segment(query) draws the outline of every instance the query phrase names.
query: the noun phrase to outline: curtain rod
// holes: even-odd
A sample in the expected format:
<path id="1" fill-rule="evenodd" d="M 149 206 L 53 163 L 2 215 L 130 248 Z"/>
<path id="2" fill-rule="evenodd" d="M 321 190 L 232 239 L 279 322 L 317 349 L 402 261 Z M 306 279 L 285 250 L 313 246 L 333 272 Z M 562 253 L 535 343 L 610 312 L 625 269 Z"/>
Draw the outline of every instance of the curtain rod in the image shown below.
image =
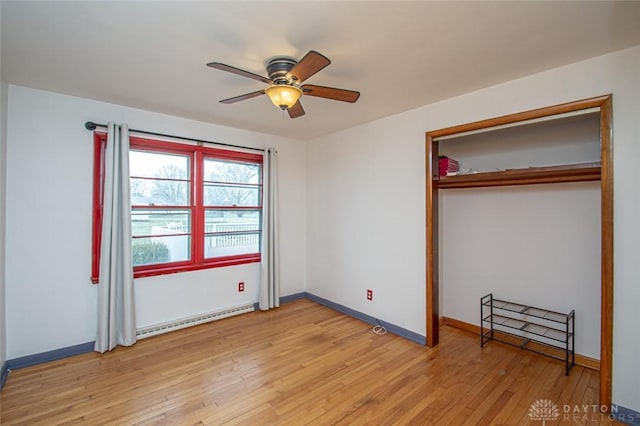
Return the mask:
<path id="1" fill-rule="evenodd" d="M 150 135 L 156 136 L 176 139 L 194 142 L 211 144 L 223 146 L 257 151 L 264 152 L 264 149 L 243 146 L 219 142 L 210 141 L 192 138 L 185 137 L 166 134 L 147 131 L 134 129 L 129 129 L 130 132 L 140 133 Z M 99 127 L 107 129 L 107 124 L 101 124 L 88 121 L 84 124 L 86 129 L 92 131 Z"/>

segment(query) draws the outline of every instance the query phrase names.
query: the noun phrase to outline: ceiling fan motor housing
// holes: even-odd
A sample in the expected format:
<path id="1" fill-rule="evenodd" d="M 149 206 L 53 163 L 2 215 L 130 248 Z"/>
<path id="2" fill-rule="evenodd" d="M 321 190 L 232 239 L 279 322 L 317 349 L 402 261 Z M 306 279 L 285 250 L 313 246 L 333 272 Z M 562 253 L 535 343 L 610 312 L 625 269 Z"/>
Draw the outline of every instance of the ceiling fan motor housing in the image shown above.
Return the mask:
<path id="1" fill-rule="evenodd" d="M 295 82 L 295 78 L 293 81 L 289 81 L 291 76 L 286 76 L 297 63 L 295 59 L 284 57 L 276 57 L 268 61 L 266 68 L 270 79 L 276 84 L 291 84 Z"/>

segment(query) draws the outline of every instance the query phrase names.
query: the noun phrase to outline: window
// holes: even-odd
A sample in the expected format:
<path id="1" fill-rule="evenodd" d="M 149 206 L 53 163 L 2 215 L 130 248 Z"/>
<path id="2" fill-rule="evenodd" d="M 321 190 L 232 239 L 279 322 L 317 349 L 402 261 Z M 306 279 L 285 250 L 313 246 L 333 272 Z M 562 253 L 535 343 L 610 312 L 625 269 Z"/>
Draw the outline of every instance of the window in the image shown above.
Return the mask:
<path id="1" fill-rule="evenodd" d="M 132 256 L 135 278 L 140 277 L 200 269 L 241 264 L 260 261 L 262 201 L 262 155 L 231 151 L 132 137 L 130 141 L 130 178 L 132 234 Z M 98 277 L 104 173 L 104 151 L 106 144 L 106 133 L 95 132 L 95 137 L 92 281 L 97 282 Z"/>

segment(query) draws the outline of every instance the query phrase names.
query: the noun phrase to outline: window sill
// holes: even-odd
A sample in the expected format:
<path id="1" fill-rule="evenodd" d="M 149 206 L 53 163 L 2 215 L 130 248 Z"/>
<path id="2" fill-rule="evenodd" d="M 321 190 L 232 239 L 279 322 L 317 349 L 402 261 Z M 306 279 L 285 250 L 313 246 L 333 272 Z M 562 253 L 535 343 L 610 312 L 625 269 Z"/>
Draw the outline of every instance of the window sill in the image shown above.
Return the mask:
<path id="1" fill-rule="evenodd" d="M 261 262 L 261 257 L 260 253 L 251 255 L 233 256 L 212 260 L 202 264 L 193 265 L 193 264 L 186 265 L 159 267 L 161 268 L 134 269 L 134 279 L 155 276 L 173 274 L 178 273 L 223 267 L 234 266 L 252 263 L 257 263 Z M 94 285 L 99 283 L 98 277 L 92 277 L 91 281 Z"/>
<path id="2" fill-rule="evenodd" d="M 171 266 L 167 267 L 150 269 L 134 269 L 134 278 L 141 278 L 185 272 L 223 267 L 240 265 L 252 263 L 257 263 L 261 261 L 261 257 L 259 253 L 254 255 L 232 256 L 213 260 L 202 264 L 192 265 Z"/>

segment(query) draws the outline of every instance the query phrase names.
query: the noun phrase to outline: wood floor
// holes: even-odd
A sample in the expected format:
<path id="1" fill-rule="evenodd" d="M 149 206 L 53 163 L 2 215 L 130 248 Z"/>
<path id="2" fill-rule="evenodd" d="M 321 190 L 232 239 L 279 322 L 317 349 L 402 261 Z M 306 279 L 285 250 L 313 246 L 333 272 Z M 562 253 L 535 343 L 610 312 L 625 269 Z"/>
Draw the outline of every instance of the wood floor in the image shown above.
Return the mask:
<path id="1" fill-rule="evenodd" d="M 546 424 L 615 424 L 590 408 L 565 418 L 564 405 L 598 404 L 598 372 L 575 366 L 569 377 L 565 377 L 561 362 L 494 342 L 481 349 L 478 338 L 467 332 L 445 326 L 441 329 L 441 343 L 436 349 L 429 349 L 394 335 L 375 335 L 367 324 L 306 300 L 297 300 L 272 311 L 251 313 L 139 341 L 134 347 L 117 349 L 105 355 L 91 353 L 11 372 L 0 397 L 1 425 L 108 424 L 114 425 L 157 424 L 163 425 L 224 424 L 261 425 L 343 424 L 390 425 L 416 424 L 489 425 L 544 424 L 528 417 L 530 405 L 539 399 L 548 399 L 558 406 L 561 421 L 546 421 Z"/>

